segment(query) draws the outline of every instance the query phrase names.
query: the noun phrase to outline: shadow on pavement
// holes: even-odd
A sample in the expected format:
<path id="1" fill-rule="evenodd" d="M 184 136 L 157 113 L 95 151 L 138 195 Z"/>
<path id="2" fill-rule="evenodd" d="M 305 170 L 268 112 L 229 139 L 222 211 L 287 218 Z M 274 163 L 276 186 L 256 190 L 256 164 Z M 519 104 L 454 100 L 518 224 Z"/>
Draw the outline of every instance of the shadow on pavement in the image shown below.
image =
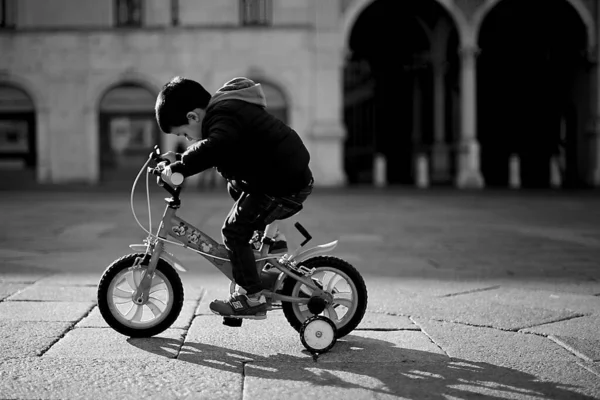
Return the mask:
<path id="1" fill-rule="evenodd" d="M 486 363 L 452 358 L 439 354 L 416 350 L 399 348 L 392 342 L 349 335 L 339 340 L 331 352 L 321 356 L 317 362 L 313 362 L 306 350 L 303 357 L 286 354 L 263 356 L 233 349 L 200 343 L 185 342 L 177 358 L 181 361 L 229 372 L 239 372 L 242 365 L 245 379 L 265 379 L 264 385 L 273 385 L 272 381 L 276 379 L 309 383 L 313 385 L 332 388 L 365 390 L 375 394 L 383 394 L 401 396 L 415 396 L 444 399 L 450 398 L 518 398 L 522 397 L 574 399 L 597 399 L 574 390 L 578 387 L 547 381 L 543 381 L 537 376 L 513 369 Z M 140 339 L 128 338 L 130 344 L 148 352 L 170 358 L 181 348 L 181 341 L 165 338 L 152 338 Z M 395 362 L 381 362 L 369 359 L 368 354 L 381 354 L 384 349 Z"/>

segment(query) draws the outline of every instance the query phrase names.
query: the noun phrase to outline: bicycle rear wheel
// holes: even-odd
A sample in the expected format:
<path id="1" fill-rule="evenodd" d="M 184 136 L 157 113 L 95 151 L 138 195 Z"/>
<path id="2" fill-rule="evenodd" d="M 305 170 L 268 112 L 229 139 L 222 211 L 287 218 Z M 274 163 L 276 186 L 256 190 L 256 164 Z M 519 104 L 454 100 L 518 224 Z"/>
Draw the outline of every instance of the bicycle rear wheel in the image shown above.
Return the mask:
<path id="1" fill-rule="evenodd" d="M 316 256 L 299 263 L 309 269 L 315 268 L 315 272 L 311 275 L 311 279 L 320 287 L 333 295 L 333 303 L 328 305 L 320 315 L 326 316 L 336 325 L 338 338 L 345 336 L 355 329 L 361 321 L 366 311 L 368 295 L 365 283 L 361 275 L 351 264 L 339 258 L 331 256 Z M 297 303 L 283 302 L 282 306 L 285 317 L 292 327 L 299 332 L 304 321 L 313 316 L 306 303 L 302 304 Z M 311 298 L 312 290 L 300 282 L 287 276 L 283 283 L 282 294 L 289 296 Z"/>

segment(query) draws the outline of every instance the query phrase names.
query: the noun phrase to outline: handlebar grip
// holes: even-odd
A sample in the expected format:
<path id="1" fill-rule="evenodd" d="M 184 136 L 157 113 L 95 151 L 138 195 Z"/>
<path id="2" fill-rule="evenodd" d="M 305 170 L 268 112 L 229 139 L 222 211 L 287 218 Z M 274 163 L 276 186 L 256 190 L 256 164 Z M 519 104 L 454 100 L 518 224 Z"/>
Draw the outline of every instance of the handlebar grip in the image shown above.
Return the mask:
<path id="1" fill-rule="evenodd" d="M 176 172 L 172 172 L 170 168 L 167 168 L 160 174 L 162 179 L 168 183 L 169 183 L 174 186 L 178 186 L 182 184 L 184 180 L 184 176 L 180 173 Z"/>

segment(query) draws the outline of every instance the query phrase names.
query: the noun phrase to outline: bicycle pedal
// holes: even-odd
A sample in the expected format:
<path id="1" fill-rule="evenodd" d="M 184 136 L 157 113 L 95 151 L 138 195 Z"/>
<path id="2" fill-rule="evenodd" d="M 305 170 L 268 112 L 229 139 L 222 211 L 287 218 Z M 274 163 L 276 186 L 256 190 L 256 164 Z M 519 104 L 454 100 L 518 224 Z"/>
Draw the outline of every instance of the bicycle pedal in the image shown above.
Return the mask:
<path id="1" fill-rule="evenodd" d="M 223 317 L 223 325 L 225 325 L 231 327 L 241 327 L 243 322 L 242 319 L 238 318 L 227 317 Z"/>
<path id="2" fill-rule="evenodd" d="M 232 316 L 232 318 L 243 319 L 248 319 L 259 320 L 266 319 L 268 315 L 264 314 L 260 314 L 262 315 L 248 315 Z"/>

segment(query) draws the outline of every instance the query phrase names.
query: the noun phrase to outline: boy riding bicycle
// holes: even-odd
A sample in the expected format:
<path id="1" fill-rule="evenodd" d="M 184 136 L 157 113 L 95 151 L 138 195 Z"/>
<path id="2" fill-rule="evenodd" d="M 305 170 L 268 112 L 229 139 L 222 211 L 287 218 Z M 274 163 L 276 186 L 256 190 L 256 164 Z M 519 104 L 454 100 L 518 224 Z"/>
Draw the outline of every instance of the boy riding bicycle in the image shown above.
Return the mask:
<path id="1" fill-rule="evenodd" d="M 212 311 L 224 316 L 264 316 L 267 308 L 266 299 L 261 293 L 262 287 L 250 241 L 255 231 L 264 231 L 266 225 L 274 221 L 287 218 L 298 212 L 313 189 L 313 176 L 309 167 L 310 155 L 298 134 L 291 128 L 266 111 L 266 100 L 260 85 L 249 79 L 241 77 L 232 79 L 211 96 L 200 83 L 189 79 L 176 77 L 164 85 L 158 96 L 155 107 L 156 118 L 161 130 L 166 133 L 184 137 L 188 140 L 196 142 L 180 155 L 170 151 L 162 156 L 172 162 L 166 168 L 188 177 L 213 167 L 228 181 L 228 191 L 235 202 L 225 220 L 222 230 L 223 241 L 230 254 L 234 279 L 240 289 L 225 300 L 215 300 L 209 305 Z"/>

